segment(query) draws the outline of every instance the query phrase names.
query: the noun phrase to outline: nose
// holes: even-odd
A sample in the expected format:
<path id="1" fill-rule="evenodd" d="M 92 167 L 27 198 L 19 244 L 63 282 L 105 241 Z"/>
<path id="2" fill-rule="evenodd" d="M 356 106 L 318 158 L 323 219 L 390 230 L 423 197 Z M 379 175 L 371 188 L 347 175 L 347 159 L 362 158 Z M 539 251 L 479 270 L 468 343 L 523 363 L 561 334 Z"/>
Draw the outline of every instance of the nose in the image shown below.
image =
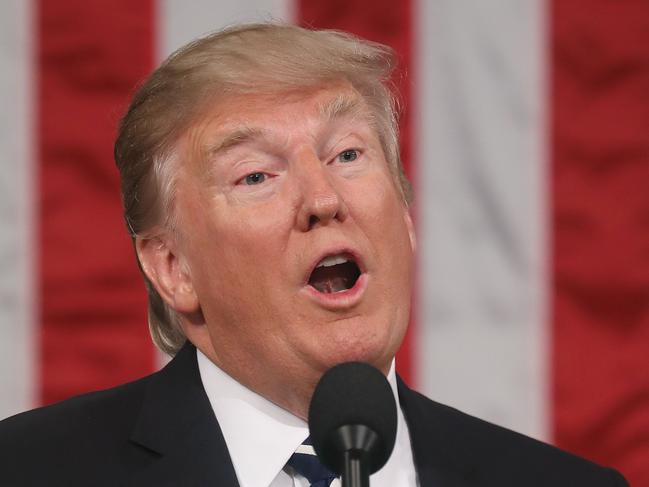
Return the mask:
<path id="1" fill-rule="evenodd" d="M 344 200 L 338 191 L 334 180 L 335 176 L 329 173 L 326 166 L 323 166 L 319 160 L 309 164 L 302 162 L 303 170 L 299 179 L 300 202 L 297 217 L 297 224 L 300 230 L 307 231 L 321 226 L 325 226 L 335 221 L 344 222 L 348 216 L 349 212 Z"/>

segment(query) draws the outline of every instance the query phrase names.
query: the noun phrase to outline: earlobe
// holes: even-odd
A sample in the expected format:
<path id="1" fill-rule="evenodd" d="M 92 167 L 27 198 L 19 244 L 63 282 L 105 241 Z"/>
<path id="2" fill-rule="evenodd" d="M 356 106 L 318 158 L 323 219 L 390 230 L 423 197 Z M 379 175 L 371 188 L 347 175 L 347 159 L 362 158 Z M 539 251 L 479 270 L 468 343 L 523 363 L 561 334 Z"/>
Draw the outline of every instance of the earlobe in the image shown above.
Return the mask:
<path id="1" fill-rule="evenodd" d="M 135 242 L 136 250 L 142 269 L 157 291 L 167 304 L 178 313 L 187 314 L 196 313 L 199 309 L 198 299 L 193 286 L 190 274 L 169 238 L 164 236 L 148 237 L 137 237 Z"/>

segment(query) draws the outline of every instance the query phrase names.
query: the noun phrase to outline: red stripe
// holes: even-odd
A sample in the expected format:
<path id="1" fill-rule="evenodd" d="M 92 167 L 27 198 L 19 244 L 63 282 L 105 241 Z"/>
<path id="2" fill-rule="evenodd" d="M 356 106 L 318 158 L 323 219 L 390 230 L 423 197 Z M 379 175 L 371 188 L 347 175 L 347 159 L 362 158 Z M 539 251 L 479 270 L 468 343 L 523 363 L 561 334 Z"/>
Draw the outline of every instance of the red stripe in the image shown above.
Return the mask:
<path id="1" fill-rule="evenodd" d="M 402 0 L 396 8 L 392 0 L 332 0 L 328 1 L 312 0 L 298 0 L 298 22 L 303 25 L 318 28 L 331 28 L 343 30 L 390 46 L 399 54 L 400 66 L 395 78 L 403 103 L 406 108 L 411 106 L 410 101 L 411 85 L 414 78 L 411 67 L 412 25 L 411 4 L 410 0 Z M 415 382 L 412 354 L 413 350 L 412 338 L 415 319 L 413 318 L 407 335 L 397 357 L 398 371 L 407 383 Z M 410 178 L 414 179 L 413 166 L 411 162 L 411 111 L 406 111 L 400 120 L 401 140 L 401 155 Z"/>
<path id="2" fill-rule="evenodd" d="M 612 2 L 605 0 L 591 0 L 585 10 L 583 2 L 554 0 L 552 4 L 553 169 L 554 267 L 554 395 L 555 439 L 559 445 L 605 464 L 612 464 L 624 472 L 632 485 L 649 485 L 649 105 L 647 97 L 649 92 L 649 9 L 644 1 Z"/>
<path id="3" fill-rule="evenodd" d="M 38 94 L 38 121 L 40 184 L 40 258 L 41 368 L 41 402 L 49 403 L 83 391 L 111 386 L 150 372 L 153 368 L 154 357 L 145 319 L 145 295 L 122 219 L 117 174 L 112 157 L 116 123 L 134 86 L 151 68 L 153 61 L 154 15 L 152 1 L 108 0 L 40 0 L 38 26 Z"/>

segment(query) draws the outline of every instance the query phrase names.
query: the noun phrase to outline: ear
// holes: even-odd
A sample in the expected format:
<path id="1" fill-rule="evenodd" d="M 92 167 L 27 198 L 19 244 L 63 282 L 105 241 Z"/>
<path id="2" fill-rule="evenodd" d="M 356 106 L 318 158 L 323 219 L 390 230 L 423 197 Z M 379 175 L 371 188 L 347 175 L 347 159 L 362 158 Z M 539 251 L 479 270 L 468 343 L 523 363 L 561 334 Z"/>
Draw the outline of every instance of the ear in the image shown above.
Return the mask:
<path id="1" fill-rule="evenodd" d="M 404 217 L 408 232 L 411 246 L 412 252 L 415 253 L 417 248 L 417 239 L 416 235 L 415 228 L 410 212 L 409 208 L 404 208 Z"/>
<path id="2" fill-rule="evenodd" d="M 140 264 L 145 274 L 165 302 L 177 312 L 186 315 L 200 311 L 199 302 L 187 267 L 177 250 L 175 242 L 169 235 L 163 234 L 153 237 L 136 237 L 135 245 Z"/>

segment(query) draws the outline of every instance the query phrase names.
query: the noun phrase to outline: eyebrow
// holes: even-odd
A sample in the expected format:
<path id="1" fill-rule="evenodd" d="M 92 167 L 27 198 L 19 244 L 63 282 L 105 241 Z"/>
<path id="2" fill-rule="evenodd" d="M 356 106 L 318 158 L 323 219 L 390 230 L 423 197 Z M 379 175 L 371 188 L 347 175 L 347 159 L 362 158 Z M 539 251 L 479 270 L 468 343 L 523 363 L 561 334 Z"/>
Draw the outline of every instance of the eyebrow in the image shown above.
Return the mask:
<path id="1" fill-rule="evenodd" d="M 264 137 L 265 133 L 262 129 L 255 127 L 245 126 L 241 126 L 229 133 L 212 145 L 208 145 L 206 149 L 208 156 L 212 157 L 228 150 L 232 148 Z"/>
<path id="2" fill-rule="evenodd" d="M 334 98 L 320 105 L 318 108 L 320 115 L 326 122 L 331 122 L 346 116 L 355 116 L 363 112 L 365 107 L 359 98 L 345 94 L 340 94 Z M 209 157 L 213 157 L 234 147 L 248 143 L 263 138 L 267 135 L 263 129 L 244 125 L 237 128 L 223 137 L 214 144 L 206 146 L 206 153 Z"/>
<path id="3" fill-rule="evenodd" d="M 348 94 L 339 94 L 338 96 L 320 105 L 319 108 L 320 115 L 328 122 L 330 122 L 346 116 L 356 116 L 365 111 L 365 107 L 360 98 L 356 96 L 351 96 Z"/>

